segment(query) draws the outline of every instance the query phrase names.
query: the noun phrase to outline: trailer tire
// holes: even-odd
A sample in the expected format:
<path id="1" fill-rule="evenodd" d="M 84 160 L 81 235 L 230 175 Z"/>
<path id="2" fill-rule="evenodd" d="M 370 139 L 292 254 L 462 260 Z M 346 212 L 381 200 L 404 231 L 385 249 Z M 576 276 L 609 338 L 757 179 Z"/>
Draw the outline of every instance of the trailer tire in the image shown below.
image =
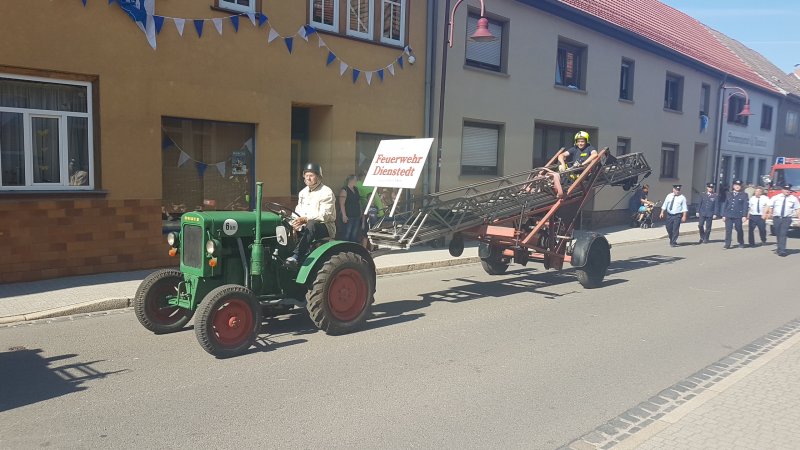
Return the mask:
<path id="1" fill-rule="evenodd" d="M 586 262 L 583 267 L 576 269 L 578 280 L 583 287 L 587 289 L 593 289 L 601 286 L 609 265 L 610 259 L 610 252 L 607 244 L 603 241 L 598 240 L 593 242 L 589 249 Z"/>
<path id="2" fill-rule="evenodd" d="M 509 266 L 509 263 L 506 263 L 501 260 L 486 259 L 482 259 L 481 264 L 485 272 L 490 275 L 501 275 L 505 274 Z"/>
<path id="3" fill-rule="evenodd" d="M 318 328 L 331 335 L 335 335 L 350 332 L 360 327 L 366 319 L 371 305 L 374 301 L 375 286 L 368 262 L 361 256 L 353 252 L 341 252 L 332 255 L 329 259 L 322 264 L 311 285 L 306 296 L 308 309 L 310 317 Z"/>
<path id="4" fill-rule="evenodd" d="M 196 337 L 202 348 L 210 354 L 218 358 L 224 358 L 238 355 L 246 351 L 254 342 L 261 327 L 262 317 L 261 306 L 251 291 L 243 286 L 230 284 L 218 287 L 209 292 L 199 305 L 195 328 Z"/>
<path id="5" fill-rule="evenodd" d="M 166 298 L 177 293 L 178 285 L 183 279 L 182 273 L 176 269 L 163 269 L 152 273 L 145 278 L 139 286 L 133 300 L 133 306 L 136 317 L 145 328 L 156 334 L 164 334 L 179 331 L 187 324 L 193 315 L 193 311 L 168 304 Z"/>

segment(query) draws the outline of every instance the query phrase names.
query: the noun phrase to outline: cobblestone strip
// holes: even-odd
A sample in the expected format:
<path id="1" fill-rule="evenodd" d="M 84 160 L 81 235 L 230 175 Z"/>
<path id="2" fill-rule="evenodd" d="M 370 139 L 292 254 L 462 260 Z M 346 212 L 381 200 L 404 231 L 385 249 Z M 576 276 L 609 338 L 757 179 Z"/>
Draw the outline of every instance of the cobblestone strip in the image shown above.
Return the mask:
<path id="1" fill-rule="evenodd" d="M 800 317 L 759 338 L 710 365 L 667 388 L 571 442 L 559 448 L 559 450 L 584 450 L 609 449 L 619 444 L 701 393 L 719 383 L 793 336 L 800 333 Z"/>

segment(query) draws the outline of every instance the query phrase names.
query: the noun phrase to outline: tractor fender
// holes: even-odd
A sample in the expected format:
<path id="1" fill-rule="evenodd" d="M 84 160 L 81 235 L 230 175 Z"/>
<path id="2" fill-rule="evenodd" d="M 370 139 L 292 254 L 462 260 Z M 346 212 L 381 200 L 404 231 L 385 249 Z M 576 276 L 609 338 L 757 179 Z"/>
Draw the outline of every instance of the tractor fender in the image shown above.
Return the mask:
<path id="1" fill-rule="evenodd" d="M 295 281 L 299 284 L 306 284 L 310 276 L 315 273 L 324 262 L 328 260 L 331 254 L 342 252 L 352 252 L 357 254 L 364 258 L 369 264 L 372 277 L 373 287 L 376 283 L 376 268 L 373 260 L 369 252 L 362 246 L 357 243 L 346 241 L 331 240 L 321 245 L 312 251 L 303 263 L 299 271 Z"/>
<path id="2" fill-rule="evenodd" d="M 575 231 L 573 234 L 574 244 L 571 256 L 571 266 L 578 268 L 586 267 L 590 252 L 599 252 L 600 255 L 607 260 L 606 265 L 610 264 L 610 245 L 605 237 L 599 233 L 591 232 Z"/>

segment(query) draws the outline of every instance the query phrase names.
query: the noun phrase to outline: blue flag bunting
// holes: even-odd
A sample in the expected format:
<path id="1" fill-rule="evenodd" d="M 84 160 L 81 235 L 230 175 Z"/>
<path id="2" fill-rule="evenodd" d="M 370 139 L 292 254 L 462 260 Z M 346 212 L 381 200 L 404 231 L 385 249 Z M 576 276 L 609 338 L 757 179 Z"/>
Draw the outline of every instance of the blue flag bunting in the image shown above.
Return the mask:
<path id="1" fill-rule="evenodd" d="M 204 173 L 208 167 L 208 165 L 202 162 L 195 162 L 195 164 L 197 171 L 199 177 L 203 177 Z"/>
<path id="2" fill-rule="evenodd" d="M 304 25 L 305 32 L 306 36 L 309 36 L 315 33 L 316 33 L 316 29 L 313 27 L 309 25 Z"/>
<path id="3" fill-rule="evenodd" d="M 239 16 L 235 16 L 235 15 L 230 17 L 230 20 L 235 30 L 235 32 L 238 32 L 239 24 Z"/>
<path id="4" fill-rule="evenodd" d="M 267 22 L 268 18 L 267 16 L 261 13 L 257 13 L 257 15 L 259 23 L 259 27 L 263 27 L 263 25 Z"/>
<path id="5" fill-rule="evenodd" d="M 83 6 L 86 7 L 87 1 L 88 0 L 82 0 Z"/>
<path id="6" fill-rule="evenodd" d="M 383 83 L 384 77 L 384 69 L 379 69 L 377 72 L 378 76 Z"/>
<path id="7" fill-rule="evenodd" d="M 157 16 L 153 16 L 154 19 L 156 34 L 160 34 L 160 32 L 163 26 L 165 20 L 163 16 Z"/>
<path id="8" fill-rule="evenodd" d="M 359 77 L 360 73 L 360 71 L 359 70 L 354 68 L 352 71 L 352 75 L 353 83 L 356 83 Z"/>
<path id="9" fill-rule="evenodd" d="M 167 136 L 165 135 L 163 140 L 162 141 L 162 150 L 165 150 L 173 146 L 174 144 L 172 140 Z"/>
<path id="10" fill-rule="evenodd" d="M 108 4 L 110 5 L 110 4 L 114 3 L 115 0 L 108 0 Z"/>
<path id="11" fill-rule="evenodd" d="M 326 65 L 330 65 L 331 63 L 335 61 L 336 57 L 334 53 L 330 51 L 329 52 L 327 59 Z"/>
<path id="12" fill-rule="evenodd" d="M 292 53 L 293 39 L 292 37 L 288 37 L 284 39 L 286 45 L 289 53 L 291 54 Z"/>
<path id="13" fill-rule="evenodd" d="M 403 69 L 404 60 L 402 54 L 397 60 L 397 62 L 401 69 Z"/>
<path id="14" fill-rule="evenodd" d="M 201 19 L 197 19 L 193 21 L 198 35 L 200 37 L 202 37 L 203 30 L 204 24 L 205 21 Z"/>

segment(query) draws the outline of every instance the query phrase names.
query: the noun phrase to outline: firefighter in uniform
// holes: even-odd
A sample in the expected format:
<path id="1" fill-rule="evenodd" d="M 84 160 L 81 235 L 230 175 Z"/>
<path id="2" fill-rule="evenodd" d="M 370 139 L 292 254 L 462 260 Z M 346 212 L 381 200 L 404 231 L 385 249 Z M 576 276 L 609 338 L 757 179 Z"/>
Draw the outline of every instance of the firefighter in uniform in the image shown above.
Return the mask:
<path id="1" fill-rule="evenodd" d="M 795 196 L 791 194 L 791 184 L 784 184 L 782 187 L 782 192 L 771 199 L 767 214 L 767 218 L 772 217 L 774 227 L 777 238 L 777 254 L 782 257 L 787 256 L 786 244 L 788 231 L 794 216 L 800 217 L 800 202 Z"/>
<path id="2" fill-rule="evenodd" d="M 748 223 L 748 241 L 749 247 L 756 247 L 755 238 L 755 230 L 758 228 L 761 245 L 766 244 L 766 226 L 764 216 L 767 211 L 769 201 L 767 196 L 763 195 L 763 190 L 760 186 L 754 189 L 754 195 L 749 198 L 749 202 L 747 219 Z"/>
<path id="3" fill-rule="evenodd" d="M 661 220 L 667 217 L 665 224 L 669 238 L 669 243 L 671 247 L 678 247 L 677 241 L 679 234 L 680 224 L 686 222 L 688 210 L 686 199 L 681 193 L 681 185 L 673 185 L 673 191 L 666 196 L 660 215 Z"/>
<path id="4" fill-rule="evenodd" d="M 714 183 L 707 183 L 706 188 L 706 192 L 701 195 L 697 211 L 698 219 L 698 226 L 700 235 L 699 244 L 708 243 L 709 241 L 712 224 L 712 221 L 716 216 L 718 197 L 714 190 Z"/>
<path id="5" fill-rule="evenodd" d="M 559 169 L 563 171 L 568 169 L 566 159 L 569 155 L 570 158 L 570 166 L 575 167 L 585 166 L 598 156 L 597 150 L 591 145 L 589 132 L 584 131 L 580 131 L 574 135 L 574 146 L 568 150 L 558 155 Z"/>
<path id="6" fill-rule="evenodd" d="M 724 248 L 727 249 L 731 247 L 732 233 L 734 227 L 736 227 L 738 247 L 744 249 L 744 236 L 742 224 L 743 218 L 746 218 L 748 205 L 748 201 L 747 194 L 742 191 L 742 182 L 736 179 L 733 184 L 733 191 L 727 195 L 726 200 L 722 207 L 722 218 L 725 223 L 725 243 Z"/>

